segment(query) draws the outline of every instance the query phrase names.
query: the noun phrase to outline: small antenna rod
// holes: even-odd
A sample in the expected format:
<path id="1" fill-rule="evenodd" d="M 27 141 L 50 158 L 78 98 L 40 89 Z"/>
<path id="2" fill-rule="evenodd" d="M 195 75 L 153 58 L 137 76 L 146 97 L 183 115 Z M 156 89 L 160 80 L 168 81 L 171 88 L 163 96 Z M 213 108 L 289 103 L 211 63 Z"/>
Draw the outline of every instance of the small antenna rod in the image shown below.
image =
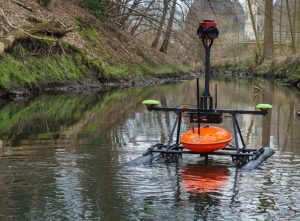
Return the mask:
<path id="1" fill-rule="evenodd" d="M 217 93 L 218 95 L 217 91 L 218 93 L 217 89 L 218 91 L 217 86 L 217 84 L 215 84 L 215 109 L 217 109 L 218 98 Z"/>
<path id="2" fill-rule="evenodd" d="M 199 120 L 200 116 L 200 101 L 199 103 L 200 98 L 199 83 L 199 78 L 197 78 L 197 83 L 196 81 L 197 85 L 197 116 L 198 130 L 198 134 L 200 137 L 200 118 Z"/>

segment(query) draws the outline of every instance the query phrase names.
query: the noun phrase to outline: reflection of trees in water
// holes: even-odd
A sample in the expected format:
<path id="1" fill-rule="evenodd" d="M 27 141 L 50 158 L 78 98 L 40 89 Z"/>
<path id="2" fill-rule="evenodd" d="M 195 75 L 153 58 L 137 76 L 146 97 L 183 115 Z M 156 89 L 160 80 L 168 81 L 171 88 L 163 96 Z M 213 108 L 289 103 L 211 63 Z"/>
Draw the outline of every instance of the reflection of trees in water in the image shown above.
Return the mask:
<path id="1" fill-rule="evenodd" d="M 264 193 L 264 191 L 260 191 L 258 196 L 259 204 L 257 208 L 256 208 L 259 213 L 264 214 L 268 217 L 265 217 L 266 220 L 271 219 L 275 219 L 275 217 L 269 217 L 271 216 L 270 211 L 274 211 L 276 206 L 276 202 L 275 197 L 274 195 L 267 195 L 267 197 Z M 264 179 L 263 185 L 266 186 L 273 186 L 274 182 L 273 182 L 271 177 L 270 176 L 266 176 Z"/>
<path id="2" fill-rule="evenodd" d="M 189 201 L 194 204 L 194 212 L 195 212 L 194 216 L 194 220 L 200 220 L 198 219 L 209 220 L 213 220 L 217 218 L 219 216 L 220 210 L 223 210 L 220 207 L 220 201 L 217 196 L 212 196 L 211 193 L 204 193 L 200 195 L 192 195 L 189 197 Z"/>
<path id="3" fill-rule="evenodd" d="M 72 134 L 76 134 L 80 132 L 85 133 L 94 132 L 94 128 L 97 123 L 92 121 L 98 120 L 106 126 L 111 127 L 115 126 L 121 120 L 127 119 L 127 112 L 134 113 L 140 105 L 141 110 L 140 102 L 149 92 L 142 89 L 127 90 L 94 94 L 73 95 L 43 96 L 25 103 L 14 103 L 4 106 L 0 111 L 0 118 L 1 122 L 0 129 L 0 137 L 4 140 L 8 140 L 13 143 L 17 144 L 20 140 L 25 139 L 45 140 L 49 139 L 56 140 L 59 138 L 63 139 L 63 135 L 66 136 Z"/>
<path id="4" fill-rule="evenodd" d="M 28 165 L 19 158 L 19 162 L 15 162 L 13 167 L 11 167 L 8 172 L 4 169 L 8 169 L 7 161 L 2 160 L 1 170 L 1 174 L 0 176 L 2 181 L 0 184 L 1 199 L 0 200 L 0 219 L 3 220 L 13 216 L 12 220 L 25 220 L 30 218 L 25 216 L 32 209 L 40 212 L 39 217 L 43 217 L 45 210 L 47 203 L 47 198 L 43 193 L 53 192 L 54 190 L 51 185 L 44 185 L 48 182 L 53 182 L 53 178 L 47 176 L 49 172 L 48 170 L 44 170 L 45 174 L 40 174 L 40 176 L 32 175 L 39 169 L 32 166 Z M 31 160 L 31 165 L 35 165 L 35 158 L 28 159 Z M 34 186 L 30 184 L 35 183 Z"/>
<path id="5" fill-rule="evenodd" d="M 114 143 L 124 141 L 123 134 L 119 133 L 118 126 L 133 115 L 137 109 L 142 109 L 141 102 L 149 92 L 142 89 L 127 90 L 91 96 L 93 100 L 89 100 L 89 96 L 57 96 L 40 98 L 32 103 L 27 104 L 12 112 L 16 119 L 23 119 L 19 121 L 8 121 L 13 125 L 10 132 L 15 133 L 14 140 L 21 139 L 40 139 L 41 132 L 49 133 L 42 139 L 53 140 L 60 146 L 65 140 L 72 141 L 68 146 L 74 146 L 77 137 L 79 142 L 90 143 L 88 152 L 92 153 L 93 157 L 82 165 L 80 156 L 75 154 L 74 159 L 68 160 L 68 155 L 72 152 L 66 152 L 63 160 L 57 156 L 56 151 L 49 151 L 43 150 L 47 156 L 47 162 L 53 163 L 57 166 L 53 167 L 46 164 L 42 172 L 46 178 L 42 177 L 36 180 L 32 177 L 41 173 L 33 168 L 28 168 L 34 175 L 28 177 L 28 183 L 33 184 L 31 188 L 26 185 L 18 186 L 16 191 L 10 182 L 5 186 L 0 185 L 1 192 L 11 192 L 1 202 L 9 202 L 15 204 L 12 214 L 16 213 L 16 208 L 23 208 L 23 205 L 28 205 L 28 208 L 36 208 L 40 213 L 50 214 L 54 206 L 58 207 L 56 212 L 63 217 L 69 215 L 74 218 L 81 211 L 81 207 L 71 215 L 66 213 L 72 211 L 74 205 L 71 200 L 81 205 L 86 206 L 86 210 L 98 211 L 99 214 L 89 214 L 96 217 L 102 216 L 107 220 L 112 219 L 119 220 L 124 219 L 120 212 L 131 209 L 126 202 L 126 194 L 122 195 L 118 194 L 120 190 L 116 178 L 118 159 L 118 152 L 114 151 L 115 147 Z M 45 160 L 44 156 L 40 158 L 37 154 L 28 154 L 28 151 L 22 151 L 23 157 L 21 161 L 37 162 L 41 159 Z M 26 183 L 26 178 L 22 177 L 21 172 L 27 173 L 25 168 L 13 175 Z M 58 134 L 57 138 L 47 135 L 54 132 Z M 21 128 L 18 133 L 14 132 L 14 128 Z M 35 148 L 35 153 L 41 153 L 39 148 Z M 1 174 L 7 178 L 13 174 Z M 55 103 L 51 111 L 46 111 Z M 94 209 L 88 209 L 89 205 L 93 205 Z M 51 186 L 41 185 L 50 182 Z M 47 201 L 47 196 L 53 202 Z M 72 102 L 76 104 L 70 108 Z M 37 201 L 32 202 L 29 197 Z M 41 105 L 46 108 L 37 108 Z M 37 187 L 38 182 L 42 187 Z M 6 205 L 0 208 L 6 209 Z M 20 145 L 25 141 L 21 140 Z M 38 199 L 39 195 L 43 199 Z M 49 191 L 50 196 L 46 195 Z M 2 109 L 3 113 L 7 111 Z"/>
<path id="6" fill-rule="evenodd" d="M 299 152 L 299 148 L 295 148 L 300 145 L 300 139 L 299 135 L 300 125 L 296 118 L 295 112 L 297 109 L 297 103 L 299 103 L 299 92 L 285 87 L 281 87 L 263 80 L 259 80 L 259 84 L 263 86 L 264 89 L 261 93 L 254 97 L 252 92 L 253 90 L 253 86 L 257 84 L 256 80 L 245 85 L 237 83 L 234 87 L 230 86 L 230 83 L 226 86 L 230 88 L 229 97 L 235 98 L 230 100 L 241 106 L 235 106 L 236 108 L 245 109 L 254 109 L 255 105 L 259 103 L 272 103 L 273 108 L 269 115 L 264 117 L 245 115 L 241 116 L 239 121 L 241 125 L 243 134 L 245 133 L 246 141 L 248 143 L 253 147 L 257 147 L 262 145 L 268 145 L 270 141 L 270 137 L 275 137 L 271 141 L 277 143 L 271 143 L 271 145 L 275 145 L 282 149 L 293 150 L 291 151 Z M 229 104 L 227 100 L 225 105 Z M 218 90 L 222 92 L 222 89 Z M 224 98 L 220 98 L 221 101 Z M 219 105 L 220 108 L 223 105 Z M 259 139 L 261 136 L 262 140 Z"/>
<path id="7" fill-rule="evenodd" d="M 159 113 L 143 114 L 143 108 L 140 102 L 147 98 L 155 98 L 160 100 L 163 106 L 173 106 L 186 103 L 195 104 L 195 81 L 188 81 L 183 83 L 145 88 L 139 88 L 88 95 L 78 95 L 44 96 L 23 104 L 18 103 L 5 106 L 0 111 L 1 124 L 0 129 L 0 135 L 4 140 L 8 140 L 15 145 L 24 143 L 26 139 L 37 140 L 44 142 L 48 140 L 61 144 L 65 143 L 76 144 L 92 142 L 98 143 L 104 139 L 108 142 L 113 139 L 121 144 L 126 143 L 124 136 L 135 142 L 141 134 L 145 134 L 143 139 L 152 140 L 156 133 L 150 133 L 144 125 L 149 123 L 151 128 L 157 128 L 160 132 L 160 137 L 154 138 L 163 142 L 167 140 L 170 127 L 174 121 L 174 115 L 170 113 Z M 234 81 L 218 81 L 219 94 L 218 99 L 220 108 L 254 109 L 255 103 L 272 103 L 272 97 L 277 97 L 274 101 L 273 117 L 277 115 L 272 121 L 278 125 L 275 134 L 271 129 L 270 133 L 262 136 L 264 146 L 271 135 L 276 136 L 279 146 L 289 147 L 296 146 L 299 141 L 296 134 L 299 127 L 294 116 L 296 97 L 289 94 L 287 90 L 276 87 L 272 84 L 267 84 L 265 91 L 254 99 L 252 92 L 254 83 L 240 84 Z M 264 117 L 262 122 L 259 117 L 242 115 L 239 120 L 243 131 L 246 135 L 246 141 L 254 146 L 262 145 L 257 138 L 261 136 L 260 129 L 262 124 L 262 131 L 267 132 L 271 121 L 270 116 Z M 115 129 L 124 123 L 130 122 L 127 126 L 132 127 L 127 130 L 122 130 L 123 136 L 119 134 L 119 129 Z M 224 128 L 231 128 L 231 121 L 226 119 L 223 124 Z M 102 132 L 113 130 L 112 134 Z M 136 115 L 136 111 L 141 112 L 140 116 Z M 290 105 L 283 105 L 288 101 Z M 189 125 L 188 121 L 183 122 Z M 212 81 L 212 86 L 216 83 Z M 102 138 L 99 138 L 100 133 Z"/>
<path id="8" fill-rule="evenodd" d="M 281 90 L 274 90 L 272 94 L 274 103 L 272 112 L 271 129 L 271 135 L 275 137 L 276 143 L 281 151 L 292 151 L 296 153 L 300 153 L 300 149 L 298 148 L 300 143 L 299 131 L 300 129 L 300 124 L 297 119 L 295 112 L 297 109 L 297 104 L 299 101 L 299 92 L 290 90 L 285 88 Z"/>
<path id="9" fill-rule="evenodd" d="M 121 215 L 120 211 L 126 211 L 129 207 L 123 197 L 117 194 L 120 190 L 116 184 L 116 169 L 114 160 L 116 152 L 102 150 L 100 141 L 96 146 L 91 145 L 91 150 L 94 156 L 89 160 L 83 160 L 80 154 L 58 150 L 39 150 L 39 148 L 35 148 L 35 154 L 28 154 L 27 149 L 21 152 L 23 158 L 19 159 L 12 155 L 11 158 L 15 161 L 16 168 L 13 168 L 12 174 L 1 171 L 2 178 L 6 177 L 10 181 L 5 185 L 0 185 L 0 192 L 7 193 L 1 200 L 4 204 L 1 209 L 12 212 L 9 214 L 36 214 L 35 210 L 41 214 L 37 217 L 50 217 L 61 219 L 68 217 L 72 219 L 77 220 L 83 217 L 104 217 L 105 220 L 120 220 L 125 217 Z M 35 122 L 25 121 L 17 122 L 17 127 L 23 126 L 19 137 L 25 137 L 30 132 L 23 133 L 26 123 L 37 123 L 37 128 L 47 131 L 47 128 L 51 128 L 50 132 L 59 132 L 60 139 L 70 133 L 82 132 L 85 126 L 94 121 L 97 114 L 101 114 L 101 110 L 109 111 L 106 106 L 98 101 L 90 103 L 86 97 L 78 96 L 76 100 L 77 105 L 75 109 L 68 109 L 68 115 L 64 121 L 57 120 L 61 113 L 52 110 L 50 116 L 43 112 L 39 113 L 37 108 L 36 113 L 29 114 L 23 118 L 29 117 Z M 55 127 L 49 127 L 36 121 L 35 116 L 43 116 L 44 113 L 47 121 L 51 116 Z M 71 96 L 70 100 L 59 99 L 59 107 L 62 108 L 75 98 Z M 39 135 L 40 130 L 32 130 L 30 134 L 29 138 Z M 19 180 L 18 184 L 11 183 L 11 178 L 15 178 Z M 109 96 L 103 96 L 101 101 L 106 98 L 106 104 L 110 102 Z M 69 127 L 69 120 L 76 123 Z M 87 109 L 100 110 L 100 112 L 94 111 L 89 111 Z M 25 164 L 19 166 L 19 161 Z M 42 166 L 38 163 L 45 161 Z M 16 211 L 20 208 L 25 211 Z M 18 185 L 21 181 L 24 185 Z M 13 205 L 8 209 L 9 204 Z M 56 138 L 56 143 L 60 140 Z M 81 164 L 82 161 L 86 163 Z"/>
<path id="10" fill-rule="evenodd" d="M 39 139 L 50 138 L 57 139 L 62 126 L 69 126 L 74 124 L 82 117 L 84 112 L 92 105 L 97 97 L 83 96 L 62 95 L 60 96 L 42 96 L 26 103 L 13 103 L 4 107 L 0 111 L 1 126 L 0 127 L 0 136 L 2 139 L 11 141 L 13 144 L 17 144 L 22 139 Z"/>

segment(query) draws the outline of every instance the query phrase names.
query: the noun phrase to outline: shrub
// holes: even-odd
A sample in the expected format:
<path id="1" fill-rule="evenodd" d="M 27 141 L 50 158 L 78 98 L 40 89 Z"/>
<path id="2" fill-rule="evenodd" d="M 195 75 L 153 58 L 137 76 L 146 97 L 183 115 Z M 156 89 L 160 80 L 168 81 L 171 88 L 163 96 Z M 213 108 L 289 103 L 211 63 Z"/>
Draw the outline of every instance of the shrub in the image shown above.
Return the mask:
<path id="1" fill-rule="evenodd" d="M 83 6 L 89 10 L 99 18 L 102 20 L 106 20 L 107 17 L 106 10 L 107 9 L 109 4 L 109 0 L 84 0 L 83 2 Z"/>

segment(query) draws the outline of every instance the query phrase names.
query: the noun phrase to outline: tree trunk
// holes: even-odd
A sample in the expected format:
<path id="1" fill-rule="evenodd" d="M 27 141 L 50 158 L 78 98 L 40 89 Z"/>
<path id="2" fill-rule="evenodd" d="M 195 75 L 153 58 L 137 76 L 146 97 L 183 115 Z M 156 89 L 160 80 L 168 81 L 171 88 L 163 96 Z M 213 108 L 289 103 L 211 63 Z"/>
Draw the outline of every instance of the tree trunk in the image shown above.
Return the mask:
<path id="1" fill-rule="evenodd" d="M 253 29 L 254 33 L 257 46 L 258 54 L 260 54 L 260 50 L 261 52 L 260 47 L 259 40 L 256 27 L 255 22 L 254 16 L 251 3 L 251 0 L 247 0 L 248 5 L 251 19 Z"/>
<path id="2" fill-rule="evenodd" d="M 265 0 L 265 8 L 264 35 L 264 59 L 265 59 L 269 60 L 273 58 L 273 0 Z"/>
<path id="3" fill-rule="evenodd" d="M 297 6 L 298 8 L 297 0 L 295 0 L 294 3 L 293 18 L 293 32 L 294 36 L 293 36 L 295 43 L 293 50 L 294 50 L 294 53 L 296 53 L 296 44 L 297 38 L 296 40 L 297 25 Z"/>
<path id="4" fill-rule="evenodd" d="M 132 3 L 131 7 L 129 9 L 129 5 L 128 8 L 128 12 L 126 12 L 126 8 L 128 7 L 124 7 L 123 14 L 126 14 L 126 16 L 122 16 L 122 17 L 119 22 L 119 27 L 124 30 L 126 30 L 126 28 L 130 25 L 125 25 L 128 21 L 134 9 L 135 10 L 137 8 L 141 1 L 139 0 L 134 0 Z M 126 6 L 130 4 L 128 3 L 131 1 L 126 1 Z"/>
<path id="5" fill-rule="evenodd" d="M 281 47 L 282 44 L 282 18 L 283 4 L 283 0 L 281 0 L 280 8 L 280 12 L 279 25 L 279 43 Z"/>
<path id="6" fill-rule="evenodd" d="M 298 46 L 299 48 L 300 38 L 300 0 L 297 0 L 298 4 L 296 5 L 298 5 L 297 10 L 297 20 L 296 27 L 297 37 L 296 35 L 297 39 L 296 41 Z"/>
<path id="7" fill-rule="evenodd" d="M 299 21 L 298 18 L 299 20 L 299 14 L 298 16 L 299 12 L 298 10 L 299 8 L 300 2 L 299 0 L 295 0 L 294 3 L 295 4 L 294 7 L 293 22 L 294 37 L 295 43 L 295 54 L 297 51 L 297 41 L 298 43 L 297 33 L 299 33 L 298 25 Z"/>
<path id="8" fill-rule="evenodd" d="M 294 36 L 294 31 L 292 21 L 290 9 L 289 4 L 289 0 L 286 0 L 286 1 L 288 16 L 289 23 L 290 29 L 291 38 L 292 42 L 292 49 L 293 53 L 296 53 L 296 48 Z"/>
<path id="9" fill-rule="evenodd" d="M 173 28 L 173 24 L 176 8 L 177 0 L 173 0 L 173 3 L 172 8 L 170 13 L 170 17 L 169 19 L 167 28 L 162 45 L 161 44 L 160 52 L 167 53 L 169 42 L 171 34 L 172 28 Z"/>
<path id="10" fill-rule="evenodd" d="M 167 13 L 169 6 L 170 0 L 164 0 L 163 14 L 162 15 L 161 19 L 159 23 L 159 27 L 157 31 L 156 36 L 153 42 L 151 47 L 155 49 L 156 48 L 157 48 L 162 31 L 162 29 L 164 25 L 166 18 Z"/>

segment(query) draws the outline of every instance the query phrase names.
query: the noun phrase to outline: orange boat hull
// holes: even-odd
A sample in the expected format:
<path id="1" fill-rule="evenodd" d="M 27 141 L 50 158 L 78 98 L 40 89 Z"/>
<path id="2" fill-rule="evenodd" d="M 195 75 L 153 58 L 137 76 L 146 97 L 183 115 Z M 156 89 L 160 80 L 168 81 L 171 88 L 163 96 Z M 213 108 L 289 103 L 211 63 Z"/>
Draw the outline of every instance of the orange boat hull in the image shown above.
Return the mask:
<path id="1" fill-rule="evenodd" d="M 216 151 L 222 149 L 227 146 L 232 139 L 232 136 L 229 131 L 226 130 L 222 128 L 216 127 L 201 127 L 200 130 L 200 137 L 198 134 L 198 127 L 193 130 L 188 130 L 181 138 L 181 142 L 184 148 L 188 149 L 194 152 L 201 153 L 207 153 Z"/>

